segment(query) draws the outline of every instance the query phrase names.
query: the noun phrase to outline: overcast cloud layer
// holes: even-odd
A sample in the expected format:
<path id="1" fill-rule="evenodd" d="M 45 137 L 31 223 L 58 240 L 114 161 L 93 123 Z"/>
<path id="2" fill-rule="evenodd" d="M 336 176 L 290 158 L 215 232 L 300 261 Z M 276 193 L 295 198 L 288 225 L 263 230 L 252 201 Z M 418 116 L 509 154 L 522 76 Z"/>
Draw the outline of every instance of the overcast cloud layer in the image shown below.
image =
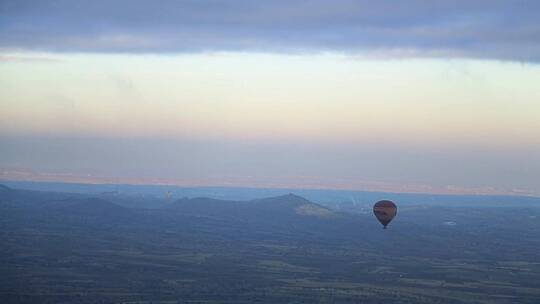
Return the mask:
<path id="1" fill-rule="evenodd" d="M 343 0 L 325 1 L 319 0 L 303 1 L 287 0 L 259 1 L 235 0 L 226 1 L 212 0 L 169 1 L 107 0 L 78 1 L 72 0 L 44 1 L 2 0 L 0 4 L 0 48 L 10 51 L 17 50 L 79 52 L 164 53 L 179 52 L 226 51 L 301 52 L 335 51 L 357 53 L 383 57 L 463 57 L 536 62 L 540 60 L 540 1 L 504 1 L 490 0 L 460 1 L 352 1 Z"/>

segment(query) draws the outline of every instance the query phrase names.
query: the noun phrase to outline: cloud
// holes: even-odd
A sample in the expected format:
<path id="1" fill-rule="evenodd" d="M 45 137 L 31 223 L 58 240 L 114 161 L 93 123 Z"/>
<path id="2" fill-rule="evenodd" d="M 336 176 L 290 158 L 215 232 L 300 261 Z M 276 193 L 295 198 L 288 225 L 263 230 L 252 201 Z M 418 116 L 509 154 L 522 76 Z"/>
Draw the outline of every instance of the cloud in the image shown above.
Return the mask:
<path id="1" fill-rule="evenodd" d="M 5 62 L 24 62 L 28 63 L 45 62 L 49 62 L 53 63 L 62 61 L 60 59 L 43 56 L 29 56 L 9 55 L 0 55 L 0 63 Z"/>
<path id="2" fill-rule="evenodd" d="M 221 51 L 314 52 L 334 51 L 372 54 L 376 56 L 453 57 L 480 58 L 536 62 L 540 60 L 540 1 L 508 1 L 488 0 L 466 1 L 370 1 L 358 0 L 310 1 L 288 0 L 261 1 L 235 0 L 224 1 L 216 0 L 160 1 L 123 0 L 113 1 L 74 1 L 70 0 L 48 1 L 3 0 L 0 5 L 0 47 L 4 49 L 19 49 L 70 52 L 101 52 L 154 53 Z"/>

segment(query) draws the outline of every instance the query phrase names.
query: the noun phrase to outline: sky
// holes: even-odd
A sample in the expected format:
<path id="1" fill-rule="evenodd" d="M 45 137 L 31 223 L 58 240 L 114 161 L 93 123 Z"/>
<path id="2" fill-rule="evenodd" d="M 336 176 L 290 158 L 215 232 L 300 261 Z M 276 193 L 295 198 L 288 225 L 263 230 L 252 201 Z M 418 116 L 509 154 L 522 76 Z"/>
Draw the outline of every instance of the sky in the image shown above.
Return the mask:
<path id="1" fill-rule="evenodd" d="M 165 183 L 178 185 L 325 188 L 406 192 L 540 194 L 540 3 L 531 1 L 199 1 L 4 1 L 0 2 L 0 179 L 51 180 L 92 182 Z"/>

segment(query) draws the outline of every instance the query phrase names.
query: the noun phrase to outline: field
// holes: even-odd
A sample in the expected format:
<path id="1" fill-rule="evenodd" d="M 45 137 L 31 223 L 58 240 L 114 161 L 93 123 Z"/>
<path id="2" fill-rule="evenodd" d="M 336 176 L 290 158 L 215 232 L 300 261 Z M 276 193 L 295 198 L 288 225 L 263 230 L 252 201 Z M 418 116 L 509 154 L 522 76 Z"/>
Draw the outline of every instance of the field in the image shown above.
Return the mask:
<path id="1" fill-rule="evenodd" d="M 537 303 L 540 298 L 540 205 L 524 207 L 489 205 L 466 207 L 435 204 L 406 204 L 387 230 L 383 230 L 371 214 L 359 212 L 340 212 L 293 195 L 285 195 L 265 200 L 245 201 L 221 201 L 213 199 L 183 200 L 169 202 L 158 208 L 131 208 L 83 194 L 26 191 L 2 189 L 0 269 L 0 299 L 6 303 L 299 303 Z M 309 208 L 322 208 L 328 212 L 305 215 L 300 211 Z"/>

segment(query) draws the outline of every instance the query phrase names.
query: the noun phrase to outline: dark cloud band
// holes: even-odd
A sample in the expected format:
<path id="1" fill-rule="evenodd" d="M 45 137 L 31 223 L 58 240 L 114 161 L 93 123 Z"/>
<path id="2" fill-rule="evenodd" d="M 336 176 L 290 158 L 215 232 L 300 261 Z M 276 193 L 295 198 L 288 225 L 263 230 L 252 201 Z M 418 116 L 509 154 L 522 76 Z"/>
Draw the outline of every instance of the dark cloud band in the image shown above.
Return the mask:
<path id="1" fill-rule="evenodd" d="M 380 56 L 449 57 L 481 58 L 526 61 L 540 61 L 540 1 L 420 1 L 325 1 L 317 0 L 305 1 L 285 0 L 263 1 L 232 0 L 150 1 L 131 0 L 105 1 L 101 0 L 87 1 L 15 1 L 5 0 L 0 2 L 0 48 L 14 49 L 78 52 L 108 52 L 149 53 L 224 51 L 311 52 L 327 51 L 364 52 Z"/>

